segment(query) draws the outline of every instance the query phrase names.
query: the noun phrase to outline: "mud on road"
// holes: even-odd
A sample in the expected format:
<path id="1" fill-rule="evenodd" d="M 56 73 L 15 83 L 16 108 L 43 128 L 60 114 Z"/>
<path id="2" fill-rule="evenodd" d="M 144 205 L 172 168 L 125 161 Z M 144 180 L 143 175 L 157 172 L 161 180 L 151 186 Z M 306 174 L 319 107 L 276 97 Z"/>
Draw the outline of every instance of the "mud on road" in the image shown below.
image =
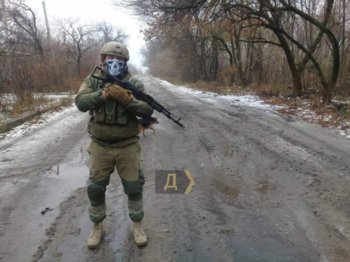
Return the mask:
<path id="1" fill-rule="evenodd" d="M 87 116 L 74 110 L 55 122 L 2 148 L 0 158 L 0 261 L 270 261 L 350 261 L 350 141 L 332 131 L 288 117 L 281 116 L 271 109 L 247 107 L 218 97 L 210 98 L 188 92 L 149 76 L 141 76 L 149 92 L 161 102 L 183 114 L 184 131 L 159 114 L 160 123 L 155 128 L 155 134 L 148 130 L 145 137 L 141 137 L 142 151 L 142 162 L 146 178 L 144 193 L 145 209 L 144 228 L 149 237 L 148 245 L 140 250 L 133 244 L 125 198 L 118 175 L 114 173 L 107 191 L 108 216 L 105 221 L 106 234 L 100 247 L 94 251 L 87 250 L 86 242 L 91 226 L 87 212 L 88 204 L 84 186 L 88 175 L 86 149 L 89 139 L 85 131 Z M 191 194 L 155 194 L 155 171 L 160 170 L 189 170 L 197 183 Z"/>

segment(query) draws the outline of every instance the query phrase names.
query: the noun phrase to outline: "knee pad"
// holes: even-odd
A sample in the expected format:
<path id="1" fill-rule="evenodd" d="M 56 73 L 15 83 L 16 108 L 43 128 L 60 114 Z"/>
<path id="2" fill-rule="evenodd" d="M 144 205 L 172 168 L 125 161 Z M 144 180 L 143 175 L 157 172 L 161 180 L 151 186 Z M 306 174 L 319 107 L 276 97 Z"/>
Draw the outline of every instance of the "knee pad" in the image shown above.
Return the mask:
<path id="1" fill-rule="evenodd" d="M 123 179 L 122 178 L 122 183 L 124 188 L 124 192 L 128 195 L 129 200 L 135 201 L 143 199 L 142 198 L 142 194 L 143 188 L 140 182 L 141 181 L 127 181 Z"/>
<path id="2" fill-rule="evenodd" d="M 109 179 L 108 180 L 100 181 L 89 180 L 89 185 L 88 183 L 87 191 L 90 202 L 92 206 L 97 206 L 104 205 L 105 203 L 105 196 L 106 186 L 108 185 Z"/>

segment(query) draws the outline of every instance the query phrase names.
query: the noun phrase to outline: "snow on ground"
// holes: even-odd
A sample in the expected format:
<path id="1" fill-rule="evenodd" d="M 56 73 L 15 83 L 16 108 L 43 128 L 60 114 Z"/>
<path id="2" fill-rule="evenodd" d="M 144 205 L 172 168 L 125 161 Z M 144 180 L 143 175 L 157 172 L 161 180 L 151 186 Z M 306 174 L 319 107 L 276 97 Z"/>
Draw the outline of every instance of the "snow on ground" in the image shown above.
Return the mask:
<path id="1" fill-rule="evenodd" d="M 278 107 L 270 105 L 267 104 L 257 96 L 251 95 L 221 95 L 213 92 L 197 90 L 191 88 L 186 86 L 177 86 L 170 83 L 164 80 L 159 79 L 162 85 L 174 92 L 180 93 L 196 97 L 209 102 L 219 103 L 223 101 L 232 102 L 238 105 L 260 108 L 269 109 L 273 109 Z"/>
<path id="2" fill-rule="evenodd" d="M 35 109 L 29 109 L 32 111 L 40 110 L 40 109 L 44 108 L 50 104 L 53 104 L 58 103 L 64 99 L 68 98 L 72 98 L 72 95 L 68 92 L 61 92 L 59 93 L 34 93 L 33 95 L 35 100 L 37 101 L 35 105 L 34 104 Z M 15 105 L 17 99 L 15 94 L 6 93 L 1 95 L 0 96 L 0 123 L 3 122 L 7 122 L 12 120 L 18 116 L 13 115 L 14 103 Z M 43 98 L 48 101 L 44 104 L 43 104 L 41 98 Z"/>
<path id="3" fill-rule="evenodd" d="M 307 104 L 307 102 L 303 102 L 301 105 L 296 108 L 293 107 L 289 107 L 286 105 L 282 107 L 277 110 L 281 113 L 286 113 L 289 115 L 294 115 L 299 117 L 305 121 L 310 123 L 314 123 L 331 129 L 337 130 L 339 134 L 344 136 L 350 140 L 350 121 L 345 119 L 339 121 L 339 115 L 335 113 L 329 113 L 325 112 L 318 114 L 310 109 L 310 104 Z"/>
<path id="4" fill-rule="evenodd" d="M 174 92 L 175 92 L 187 95 L 194 96 L 199 99 L 212 103 L 230 102 L 230 104 L 234 104 L 244 106 L 257 108 L 264 109 L 268 111 L 276 111 L 280 109 L 286 108 L 286 106 L 268 104 L 257 96 L 253 95 L 222 95 L 212 92 L 197 90 L 191 88 L 186 86 L 177 86 L 170 83 L 164 80 L 158 79 L 164 87 Z M 329 122 L 333 119 L 331 115 L 318 115 L 311 110 L 304 108 L 298 108 L 295 113 L 296 116 L 300 117 L 305 121 L 313 123 L 317 123 L 321 120 L 324 122 Z M 337 129 L 339 134 L 346 136 L 346 138 L 350 139 L 350 120 L 349 122 L 345 122 L 338 126 L 329 126 L 333 129 Z"/>
<path id="5" fill-rule="evenodd" d="M 222 95 L 212 92 L 196 90 L 185 86 L 176 86 L 164 80 L 158 79 L 159 82 L 166 88 L 173 92 L 182 94 L 188 96 L 196 97 L 198 99 L 206 101 L 213 104 L 217 104 L 228 103 L 243 106 L 258 108 L 265 110 L 274 111 L 283 107 L 281 106 L 268 104 L 257 96 L 253 95 Z M 0 134 L 0 147 L 2 147 L 6 139 L 6 144 L 24 135 L 37 129 L 50 122 L 51 122 L 65 114 L 67 114 L 78 109 L 73 105 L 72 105 L 68 107 L 55 112 L 49 112 L 41 115 L 39 120 L 34 122 L 32 121 L 25 123 L 6 133 Z M 312 110 L 301 110 L 296 115 L 301 117 L 305 120 L 311 120 L 308 122 L 313 122 L 319 117 Z M 350 139 L 350 128 L 344 129 L 345 128 L 334 127 L 338 130 L 339 134 L 343 135 Z M 70 94 L 46 94 L 46 96 L 52 99 L 59 99 Z M 324 121 L 327 121 L 327 116 L 322 116 Z M 142 79 L 143 82 L 147 82 L 148 75 L 147 78 Z M 350 127 L 350 122 L 345 124 Z"/>
<path id="6" fill-rule="evenodd" d="M 37 99 L 41 98 L 42 97 L 49 99 L 49 100 L 58 101 L 63 98 L 69 97 L 72 95 L 68 92 L 61 92 L 59 93 L 34 93 L 34 98 Z M 5 93 L 5 94 L 0 95 L 0 101 L 3 102 L 12 102 L 16 101 L 16 96 L 13 94 L 9 93 Z"/>
<path id="7" fill-rule="evenodd" d="M 74 104 L 70 106 L 61 109 L 57 111 L 49 112 L 42 114 L 39 118 L 32 120 L 34 121 L 29 121 L 7 132 L 3 133 L 0 134 L 0 148 L 6 144 L 10 143 L 19 138 L 48 124 L 54 121 L 62 116 L 66 114 L 70 114 L 72 111 L 76 111 L 77 110 Z"/>

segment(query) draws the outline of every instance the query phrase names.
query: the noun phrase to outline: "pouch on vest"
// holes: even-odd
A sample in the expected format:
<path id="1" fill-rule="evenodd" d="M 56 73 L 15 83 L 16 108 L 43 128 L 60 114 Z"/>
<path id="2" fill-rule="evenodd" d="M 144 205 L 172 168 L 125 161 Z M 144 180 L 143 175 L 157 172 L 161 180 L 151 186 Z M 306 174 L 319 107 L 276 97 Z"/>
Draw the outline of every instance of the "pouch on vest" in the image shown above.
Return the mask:
<path id="1" fill-rule="evenodd" d="M 127 113 L 125 109 L 122 105 L 118 105 L 118 109 L 117 122 L 118 125 L 126 125 L 128 122 Z"/>
<path id="2" fill-rule="evenodd" d="M 112 100 L 110 101 L 108 101 L 105 105 L 105 123 L 108 124 L 115 124 L 116 120 L 117 113 L 116 106 L 116 101 Z"/>
<path id="3" fill-rule="evenodd" d="M 100 107 L 94 110 L 93 109 L 93 114 L 95 122 L 102 123 L 106 122 L 105 121 L 105 108 L 104 106 L 100 106 Z"/>
<path id="4" fill-rule="evenodd" d="M 105 107 L 106 106 L 102 105 L 97 108 L 93 110 L 90 111 L 90 113 L 94 118 L 94 122 L 100 123 L 104 123 L 105 121 Z M 98 80 L 94 78 L 90 78 L 92 82 L 92 85 L 93 91 L 98 91 L 96 90 L 102 89 L 105 83 L 104 81 L 96 81 Z"/>

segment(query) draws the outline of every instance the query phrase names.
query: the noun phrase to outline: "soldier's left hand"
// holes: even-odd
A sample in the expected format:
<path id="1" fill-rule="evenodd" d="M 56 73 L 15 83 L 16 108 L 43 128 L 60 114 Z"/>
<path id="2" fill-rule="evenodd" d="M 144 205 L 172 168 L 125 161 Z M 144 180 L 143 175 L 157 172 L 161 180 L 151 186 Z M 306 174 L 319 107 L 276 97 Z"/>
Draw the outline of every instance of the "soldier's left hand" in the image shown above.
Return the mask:
<path id="1" fill-rule="evenodd" d="M 123 105 L 127 105 L 132 101 L 133 97 L 132 93 L 130 91 L 123 88 L 117 85 L 110 85 L 106 90 L 106 97 L 114 99 Z"/>

